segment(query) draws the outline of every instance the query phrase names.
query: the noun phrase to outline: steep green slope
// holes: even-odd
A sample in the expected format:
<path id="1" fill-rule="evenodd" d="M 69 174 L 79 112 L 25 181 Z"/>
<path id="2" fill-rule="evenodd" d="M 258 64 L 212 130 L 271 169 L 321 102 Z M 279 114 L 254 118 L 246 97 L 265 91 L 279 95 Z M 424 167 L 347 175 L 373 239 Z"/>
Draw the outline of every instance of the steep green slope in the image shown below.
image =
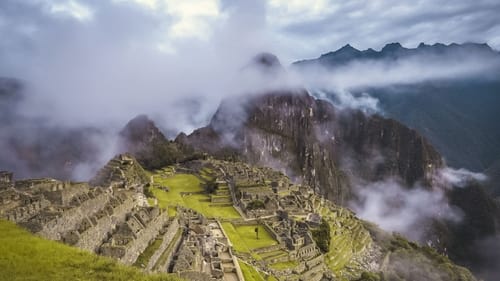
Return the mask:
<path id="1" fill-rule="evenodd" d="M 179 279 L 164 275 L 148 275 L 137 269 L 121 265 L 111 259 L 105 258 L 71 247 L 51 241 L 46 240 L 33 235 L 8 221 L 0 220 L 0 270 L 1 268 L 0 280 L 34 280 L 39 281 L 46 280 L 55 281 L 59 280 L 63 281 L 72 280 L 94 280 L 98 281 L 105 280 L 114 280 L 161 281 L 173 281 Z"/>
<path id="2" fill-rule="evenodd" d="M 368 278 L 358 280 L 385 280 L 389 281 L 396 280 L 460 280 L 462 281 L 471 280 L 476 280 L 469 270 L 463 267 L 456 265 L 446 257 L 437 253 L 433 248 L 426 246 L 422 246 L 407 240 L 399 235 L 390 235 L 371 223 L 365 222 L 364 227 L 369 231 L 371 236 L 376 244 L 381 247 L 381 251 L 385 257 L 381 267 L 381 272 L 378 274 L 369 274 L 377 277 L 372 279 Z"/>

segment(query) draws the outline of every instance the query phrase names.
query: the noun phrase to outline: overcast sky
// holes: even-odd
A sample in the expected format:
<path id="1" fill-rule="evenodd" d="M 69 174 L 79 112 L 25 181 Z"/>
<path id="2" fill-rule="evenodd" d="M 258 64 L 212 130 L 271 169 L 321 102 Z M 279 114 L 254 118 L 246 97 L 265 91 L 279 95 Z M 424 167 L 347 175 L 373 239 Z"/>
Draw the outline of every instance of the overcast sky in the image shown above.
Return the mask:
<path id="1" fill-rule="evenodd" d="M 18 113 L 30 120 L 63 127 L 94 126 L 108 132 L 119 131 L 130 119 L 139 114 L 147 114 L 165 131 L 171 132 L 170 137 L 181 131 L 188 133 L 194 129 L 206 125 L 222 99 L 284 87 L 312 86 L 332 89 L 342 94 L 342 104 L 353 107 L 377 106 L 371 98 L 355 100 L 346 88 L 358 85 L 382 85 L 417 82 L 432 78 L 458 77 L 488 66 L 489 60 L 455 58 L 446 62 L 430 60 L 406 61 L 390 69 L 384 64 L 358 65 L 319 76 L 313 72 L 303 76 L 283 75 L 279 79 L 260 73 L 240 71 L 256 53 L 264 51 L 275 53 L 284 65 L 300 59 L 313 58 L 348 44 L 360 49 L 381 49 L 386 43 L 399 42 L 406 47 L 415 47 L 420 43 L 485 42 L 500 51 L 500 0 L 494 0 L 347 0 L 330 1 L 325 0 L 13 0 L 0 0 L 0 77 L 15 77 L 25 82 L 23 103 L 16 108 Z M 0 130 L 0 148 L 2 139 L 23 129 L 13 125 L 12 131 Z"/>
<path id="2" fill-rule="evenodd" d="M 0 50 L 2 59 L 28 55 L 49 53 L 52 46 L 58 44 L 94 44 L 86 40 L 107 40 L 128 45 L 132 48 L 151 48 L 172 54 L 188 46 L 217 49 L 219 44 L 230 44 L 235 48 L 244 48 L 250 52 L 261 48 L 276 53 L 287 63 L 300 59 L 315 57 L 349 43 L 359 49 L 373 48 L 380 49 L 384 44 L 397 41 L 408 47 L 415 47 L 420 42 L 431 43 L 440 42 L 445 43 L 470 41 L 487 43 L 495 49 L 500 49 L 500 0 L 413 0 L 409 1 L 393 0 L 311 0 L 307 1 L 299 0 L 242 1 L 230 0 L 8 0 L 1 0 L 0 5 Z M 236 18 L 238 25 L 233 31 L 227 23 L 231 17 Z M 89 36 L 89 32 L 97 33 Z"/>
<path id="3" fill-rule="evenodd" d="M 397 41 L 406 47 L 416 47 L 419 43 L 486 42 L 496 49 L 500 49 L 500 0 L 414 0 L 410 1 L 392 0 L 347 1 L 309 0 L 79 0 L 0 0 L 0 76 L 21 78 L 32 88 L 21 111 L 25 115 L 41 116 L 58 123 L 71 124 L 114 124 L 118 127 L 137 114 L 148 114 L 162 125 L 188 132 L 206 122 L 223 98 L 239 93 L 258 91 L 257 87 L 269 87 L 258 77 L 235 78 L 235 74 L 258 52 L 267 51 L 276 54 L 285 66 L 296 60 L 317 57 L 323 53 L 338 49 L 348 43 L 359 49 L 379 49 L 388 43 Z M 382 75 L 398 78 L 400 72 L 414 80 L 423 71 L 414 66 Z M 356 82 L 359 77 L 372 78 L 381 72 L 379 68 L 368 73 L 354 72 L 352 76 Z M 445 66 L 450 70 L 471 68 L 470 63 L 459 66 Z M 337 81 L 350 82 L 349 78 L 338 74 Z"/>

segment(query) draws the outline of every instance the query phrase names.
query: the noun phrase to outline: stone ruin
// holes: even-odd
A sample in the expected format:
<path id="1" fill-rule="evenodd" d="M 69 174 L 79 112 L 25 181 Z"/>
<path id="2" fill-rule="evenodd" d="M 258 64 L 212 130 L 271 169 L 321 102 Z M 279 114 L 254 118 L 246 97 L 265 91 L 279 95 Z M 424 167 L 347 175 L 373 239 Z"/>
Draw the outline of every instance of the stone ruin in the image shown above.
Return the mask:
<path id="1" fill-rule="evenodd" d="M 181 224 L 185 226 L 182 241 L 179 246 L 169 267 L 171 272 L 176 273 L 181 277 L 190 280 L 238 280 L 243 281 L 244 278 L 236 258 L 232 252 L 231 246 L 219 222 L 215 220 L 208 220 L 194 210 L 179 208 Z"/>
<path id="2" fill-rule="evenodd" d="M 150 179 L 135 158 L 129 154 L 121 154 L 110 160 L 110 161 L 98 172 L 94 178 L 90 180 L 90 184 L 94 186 L 112 187 L 116 187 L 129 189 L 133 189 L 139 192 L 142 192 L 144 186 L 150 184 Z"/>
<path id="3" fill-rule="evenodd" d="M 272 256 L 261 261 L 255 261 L 250 256 L 241 257 L 245 260 L 253 260 L 252 265 L 283 279 L 290 280 L 321 280 L 327 271 L 324 261 L 324 256 L 316 245 L 311 235 L 310 228 L 318 227 L 321 221 L 321 216 L 317 213 L 322 204 L 320 198 L 313 193 L 311 189 L 305 186 L 293 184 L 284 174 L 268 168 L 254 167 L 244 163 L 209 160 L 209 164 L 217 174 L 219 186 L 228 186 L 234 202 L 234 206 L 246 220 L 232 220 L 233 224 L 239 225 L 243 224 L 258 224 L 263 225 L 274 239 L 278 241 L 278 245 L 256 249 L 253 253 L 266 255 L 280 250 L 286 252 L 286 255 Z M 272 269 L 269 265 L 281 262 L 296 262 L 297 266 L 291 269 L 282 270 Z M 292 217 L 302 217 L 304 221 L 298 221 Z M 258 208 L 251 205 L 260 200 Z"/>
<path id="4" fill-rule="evenodd" d="M 160 211 L 157 207 L 142 207 L 134 209 L 131 213 L 127 214 L 126 219 L 122 222 L 109 234 L 109 238 L 100 246 L 99 251 L 100 254 L 118 259 L 126 264 L 133 264 L 141 253 L 146 249 L 151 241 L 156 238 L 162 229 L 168 227 L 169 223 L 168 213 Z"/>
<path id="5" fill-rule="evenodd" d="M 289 178 L 282 173 L 269 168 L 251 166 L 245 163 L 210 160 L 209 165 L 213 166 L 218 175 L 218 186 L 223 187 L 228 186 L 228 190 L 232 197 L 232 201 L 235 207 L 247 218 L 256 218 L 276 215 L 276 211 L 283 210 L 293 215 L 299 215 L 304 216 L 315 211 L 312 202 L 313 193 L 311 189 L 305 186 L 297 185 L 290 182 Z"/>
<path id="6" fill-rule="evenodd" d="M 3 190 L 5 190 L 13 187 L 13 173 L 5 171 L 0 171 L 0 191 Z"/>
<path id="7" fill-rule="evenodd" d="M 170 173 L 189 172 L 195 174 L 208 165 L 217 185 L 210 198 L 212 207 L 233 205 L 244 219 L 229 220 L 234 224 L 261 224 L 279 244 L 252 250 L 253 254 L 268 256 L 262 260 L 256 261 L 250 254 L 235 253 L 219 221 L 207 218 L 193 210 L 177 206 L 177 212 L 174 218 L 157 207 L 150 207 L 141 189 L 149 183 L 149 178 L 135 160 L 127 155 L 119 155 L 110 161 L 90 183 L 65 182 L 52 179 L 37 179 L 13 181 L 12 173 L 0 172 L 0 217 L 10 220 L 44 237 L 117 259 L 125 264 L 135 265 L 149 271 L 174 273 L 189 280 L 244 280 L 237 257 L 269 275 L 277 276 L 279 280 L 297 280 L 319 281 L 329 272 L 324 263 L 325 258 L 316 245 L 309 229 L 318 227 L 322 219 L 320 210 L 325 207 L 333 210 L 327 219 L 338 221 L 337 217 L 342 218 L 352 216 L 347 210 L 336 208 L 333 204 L 314 194 L 310 188 L 292 183 L 285 175 L 268 168 L 260 168 L 237 162 L 231 163 L 210 159 L 185 167 L 168 168 Z M 284 269 L 273 268 L 272 263 L 293 262 L 294 266 Z M 347 225 L 347 229 L 356 232 L 357 225 Z M 255 208 L 250 206 L 257 201 L 263 202 Z"/>
<path id="8" fill-rule="evenodd" d="M 169 218 L 167 212 L 163 212 L 156 207 L 144 207 L 139 204 L 143 195 L 132 188 L 119 188 L 115 186 L 107 187 L 91 186 L 86 183 L 64 182 L 52 179 L 39 179 L 12 181 L 12 173 L 1 172 L 0 177 L 2 189 L 0 189 L 0 217 L 14 222 L 37 234 L 49 239 L 61 242 L 100 254 L 116 258 L 126 264 L 133 264 L 139 256 L 150 244 L 156 238 L 163 235 L 166 244 L 171 240 L 178 228 L 178 220 Z"/>

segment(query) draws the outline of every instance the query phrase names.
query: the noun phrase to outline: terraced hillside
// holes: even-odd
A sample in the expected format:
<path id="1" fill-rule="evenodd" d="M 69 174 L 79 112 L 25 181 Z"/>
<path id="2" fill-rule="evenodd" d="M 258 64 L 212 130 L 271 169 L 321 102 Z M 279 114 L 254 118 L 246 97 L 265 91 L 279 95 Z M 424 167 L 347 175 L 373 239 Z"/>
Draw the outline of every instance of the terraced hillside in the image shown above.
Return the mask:
<path id="1" fill-rule="evenodd" d="M 152 275 L 146 274 L 135 268 L 122 265 L 112 259 L 98 256 L 82 250 L 55 242 L 43 239 L 34 235 L 10 222 L 4 220 L 0 220 L 0 267 L 1 269 L 0 280 L 10 281 L 21 280 L 25 281 L 32 280 L 51 280 L 55 281 L 80 280 L 99 281 L 104 280 L 123 281 L 127 280 L 148 281 L 170 281 L 179 280 L 178 278 L 161 274 Z"/>
<path id="2" fill-rule="evenodd" d="M 283 174 L 268 168 L 254 166 L 239 162 L 227 162 L 208 158 L 166 168 L 153 172 L 150 202 L 154 202 L 164 209 L 168 209 L 171 216 L 178 216 L 179 211 L 192 210 L 197 214 L 193 218 L 198 222 L 205 220 L 216 220 L 232 256 L 237 259 L 239 270 L 245 280 L 327 280 L 372 280 L 366 278 L 387 278 L 401 275 L 403 280 L 408 280 L 408 274 L 399 272 L 393 258 L 399 255 L 408 255 L 422 258 L 425 267 L 432 265 L 429 270 L 433 274 L 451 266 L 462 280 L 476 280 L 466 269 L 457 267 L 441 256 L 417 245 L 379 230 L 375 232 L 349 210 L 338 206 L 313 192 L 309 187 L 295 184 Z M 320 240 L 316 234 L 321 229 L 322 221 L 328 225 L 327 237 L 326 250 L 321 250 L 319 246 Z M 440 280 L 455 280 L 453 274 L 444 278 Z M 380 233 L 384 234 L 384 239 L 380 239 Z"/>
<path id="3" fill-rule="evenodd" d="M 316 194 L 309 186 L 295 183 L 282 173 L 269 168 L 254 166 L 241 162 L 231 162 L 212 159 L 194 160 L 152 171 L 144 171 L 131 156 L 114 158 L 100 173 L 104 178 L 112 178 L 102 186 L 91 186 L 86 183 L 73 183 L 47 179 L 13 181 L 10 173 L 4 173 L 0 190 L 0 216 L 16 223 L 43 237 L 113 258 L 126 265 L 132 265 L 146 272 L 159 273 L 171 273 L 188 280 L 264 280 L 297 281 L 342 280 L 415 280 L 415 274 L 420 274 L 428 280 L 475 280 L 468 270 L 456 266 L 434 251 L 383 231 L 357 218 L 354 213 Z M 4 227 L 0 249 L 4 255 L 0 259 L 0 263 L 18 265 L 10 268 L 12 274 L 30 280 L 26 275 L 15 273 L 22 270 L 22 259 L 30 269 L 26 272 L 37 271 L 51 279 L 43 278 L 39 280 L 85 280 L 123 280 L 125 274 L 133 280 L 169 280 L 167 275 L 141 275 L 140 271 L 119 265 L 109 259 L 82 252 L 64 245 L 36 238 L 32 241 L 24 240 L 30 234 L 17 228 L 10 230 Z M 415 261 L 425 272 L 407 270 L 398 265 L 399 260 Z M 125 180 L 141 174 L 140 181 Z M 58 255 L 50 259 L 41 258 L 45 251 L 47 256 Z M 119 271 L 112 278 L 107 275 L 115 270 Z M 66 268 L 57 271 L 57 265 Z M 90 277 L 79 276 L 88 272 Z M 79 267 L 73 272 L 64 272 Z M 106 170 L 113 175 L 106 175 Z"/>

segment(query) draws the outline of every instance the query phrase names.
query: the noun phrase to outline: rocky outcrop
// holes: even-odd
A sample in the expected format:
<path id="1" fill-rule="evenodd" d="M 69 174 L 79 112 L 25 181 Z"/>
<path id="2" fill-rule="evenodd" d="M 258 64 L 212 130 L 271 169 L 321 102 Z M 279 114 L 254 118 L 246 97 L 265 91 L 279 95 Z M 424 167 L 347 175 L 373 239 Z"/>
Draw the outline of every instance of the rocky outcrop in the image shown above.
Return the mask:
<path id="1" fill-rule="evenodd" d="M 131 154 L 121 154 L 110 160 L 96 175 L 90 182 L 90 185 L 106 187 L 121 187 L 129 189 L 135 189 L 142 192 L 142 187 L 151 181 L 141 166 Z"/>
<path id="2" fill-rule="evenodd" d="M 151 119 L 150 119 L 145 115 L 139 115 L 127 123 L 120 133 L 120 149 L 129 153 L 132 154 L 143 167 L 149 170 L 161 168 L 190 158 L 192 152 L 175 142 L 168 140 Z"/>
<path id="3" fill-rule="evenodd" d="M 291 90 L 250 97 L 242 102 L 227 100 L 223 102 L 208 126 L 194 131 L 190 136 L 179 139 L 184 145 L 188 144 L 199 150 L 224 158 L 239 158 L 249 162 L 272 167 L 283 171 L 293 178 L 304 181 L 315 189 L 337 203 L 345 203 L 350 197 L 350 178 L 357 178 L 370 181 L 389 176 L 399 176 L 410 185 L 418 181 L 430 183 L 434 171 L 443 165 L 440 155 L 436 151 L 425 139 L 416 132 L 393 120 L 374 115 L 369 116 L 357 111 L 337 111 L 331 103 L 313 98 L 304 90 Z"/>

